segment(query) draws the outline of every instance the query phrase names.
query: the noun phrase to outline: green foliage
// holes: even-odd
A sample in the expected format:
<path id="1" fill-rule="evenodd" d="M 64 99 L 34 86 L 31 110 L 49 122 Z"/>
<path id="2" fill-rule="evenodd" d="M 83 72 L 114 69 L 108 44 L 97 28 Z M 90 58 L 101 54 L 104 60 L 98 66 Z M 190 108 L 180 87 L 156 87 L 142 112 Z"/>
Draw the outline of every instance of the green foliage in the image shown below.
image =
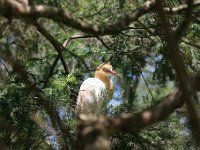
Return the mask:
<path id="1" fill-rule="evenodd" d="M 119 90 L 116 95 L 114 103 L 121 102 L 119 106 L 109 107 L 111 116 L 118 116 L 123 113 L 137 113 L 149 107 L 155 106 L 162 101 L 172 90 L 177 81 L 171 65 L 170 65 L 167 51 L 164 47 L 163 38 L 163 32 L 158 18 L 154 13 L 150 12 L 142 16 L 128 27 L 123 30 L 117 35 L 95 36 L 89 35 L 65 26 L 61 23 L 57 23 L 51 20 L 40 19 L 41 25 L 61 44 L 68 40 L 69 41 L 62 53 L 68 69 L 68 74 L 64 69 L 60 59 L 53 68 L 53 65 L 57 56 L 57 52 L 47 39 L 38 33 L 37 29 L 26 23 L 21 20 L 14 20 L 10 22 L 1 16 L 0 21 L 0 49 L 5 46 L 9 52 L 23 63 L 27 71 L 32 84 L 41 90 L 41 95 L 54 105 L 60 116 L 61 120 L 69 132 L 68 136 L 71 138 L 75 132 L 76 126 L 75 107 L 78 90 L 84 79 L 92 76 L 96 67 L 103 62 L 111 62 L 115 70 L 121 74 L 116 80 Z M 31 93 L 32 89 L 25 86 L 23 79 L 16 75 L 11 65 L 0 58 L 0 145 L 5 143 L 13 149 L 50 149 L 47 132 L 48 128 L 39 126 L 32 116 L 33 112 L 38 112 L 41 117 L 41 122 L 60 131 L 56 124 L 55 126 L 48 113 L 36 103 L 36 99 Z M 180 134 L 186 127 L 178 121 L 185 115 L 178 116 L 175 112 L 169 119 L 144 129 L 136 134 L 127 134 L 121 133 L 111 137 L 112 148 L 117 150 L 124 149 L 182 149 L 187 148 L 185 143 L 191 143 L 191 135 L 184 136 Z M 128 13 L 144 3 L 146 1 L 124 0 L 110 0 L 106 1 L 90 0 L 85 1 L 81 0 L 31 0 L 29 5 L 43 4 L 62 8 L 70 13 L 72 13 L 78 18 L 86 19 L 95 24 L 110 24 L 116 21 L 117 17 L 123 14 Z M 200 54 L 199 49 L 192 44 L 199 43 L 200 26 L 198 22 L 193 21 L 186 32 L 182 36 L 180 43 L 180 50 L 186 64 L 188 73 L 196 73 L 199 69 Z M 183 20 L 182 14 L 169 16 L 173 28 L 177 28 Z M 65 149 L 64 142 L 61 135 L 57 134 L 55 139 L 53 139 L 60 149 Z M 166 1 L 166 5 L 175 6 L 179 4 L 178 0 Z M 188 148 L 194 148 L 193 143 Z"/>
<path id="2" fill-rule="evenodd" d="M 31 99 L 28 95 L 28 91 L 27 90 L 24 86 L 23 84 L 17 84 L 11 83 L 8 85 L 1 85 L 0 92 L 0 121 L 1 119 L 0 128 L 0 143 L 3 144 L 9 144 L 10 148 L 15 149 L 27 149 L 34 148 L 32 149 L 48 148 L 48 145 L 44 142 L 45 138 L 45 136 L 43 132 L 36 126 L 30 118 L 30 112 L 31 108 L 33 110 L 37 107 L 35 103 Z"/>
<path id="3" fill-rule="evenodd" d="M 181 149 L 184 149 L 184 138 L 180 136 L 181 127 L 177 123 L 179 122 L 173 121 L 172 117 L 171 117 L 168 122 L 163 123 L 163 122 L 149 127 L 139 133 L 135 134 L 120 134 L 112 136 L 111 140 L 113 144 L 113 149 L 123 149 L 127 150 L 132 149 L 139 149 L 144 150 L 149 149 L 147 150 L 162 149 L 171 149 L 173 144 L 173 147 L 177 147 Z M 174 139 L 172 140 L 167 140 L 169 139 Z M 169 127 L 170 129 L 170 130 L 168 129 Z"/>

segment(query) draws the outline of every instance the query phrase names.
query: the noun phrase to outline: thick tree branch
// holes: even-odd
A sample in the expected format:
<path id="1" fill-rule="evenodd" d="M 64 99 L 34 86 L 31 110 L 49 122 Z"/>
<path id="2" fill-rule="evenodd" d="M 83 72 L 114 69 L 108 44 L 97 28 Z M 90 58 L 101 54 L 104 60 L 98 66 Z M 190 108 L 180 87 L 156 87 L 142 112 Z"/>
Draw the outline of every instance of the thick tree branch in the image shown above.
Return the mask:
<path id="1" fill-rule="evenodd" d="M 25 19 L 33 19 L 33 18 L 37 19 L 43 17 L 52 19 L 56 21 L 61 22 L 69 26 L 84 32 L 90 33 L 98 35 L 109 34 L 116 34 L 120 33 L 122 29 L 129 25 L 132 22 L 149 11 L 153 8 L 155 2 L 154 0 L 148 1 L 141 7 L 136 9 L 135 11 L 130 14 L 126 14 L 119 17 L 118 18 L 115 23 L 106 25 L 102 25 L 97 22 L 92 23 L 88 23 L 87 20 L 83 19 L 79 19 L 63 10 L 53 7 L 44 6 L 40 5 L 31 7 L 31 6 L 22 5 L 22 4 L 15 1 L 9 0 L 0 0 L 0 13 L 8 17 L 22 18 Z"/>
<path id="2" fill-rule="evenodd" d="M 78 18 L 61 9 L 41 5 L 33 6 L 24 5 L 16 1 L 8 0 L 0 0 L 0 13 L 9 18 L 10 17 L 20 18 L 27 19 L 31 19 L 36 18 L 34 19 L 43 18 L 41 17 L 46 18 L 52 19 L 56 21 L 61 22 L 68 26 L 72 27 L 81 31 L 94 34 L 97 35 L 114 34 L 118 34 L 131 23 L 135 21 L 141 16 L 150 11 L 154 8 L 155 2 L 155 0 L 149 0 L 141 7 L 136 9 L 131 13 L 123 15 L 120 16 L 113 24 L 109 24 L 105 23 L 104 24 L 100 24 L 97 22 L 89 23 L 87 20 Z M 170 12 L 175 13 L 186 10 L 187 9 L 187 5 L 183 5 L 173 8 L 164 8 L 166 12 Z M 192 5 L 195 7 L 200 5 L 200 1 L 198 0 Z"/>
<path id="3" fill-rule="evenodd" d="M 80 117 L 80 121 L 78 126 L 78 130 L 80 134 L 79 136 L 78 134 L 78 141 L 77 145 L 79 149 L 81 147 L 83 150 L 85 145 L 89 145 L 95 147 L 96 147 L 96 143 L 101 143 L 101 141 L 99 141 L 99 136 L 105 140 L 107 138 L 103 138 L 105 136 L 105 133 L 109 134 L 113 134 L 121 132 L 132 133 L 137 132 L 142 129 L 154 123 L 165 120 L 175 109 L 182 105 L 183 105 L 184 101 L 185 98 L 183 93 L 179 87 L 175 91 L 168 95 L 165 100 L 155 107 L 150 108 L 139 113 L 131 115 L 123 115 L 120 117 L 114 117 L 116 118 L 108 117 L 90 117 L 82 115 Z M 200 89 L 200 78 L 200 74 L 196 74 L 194 77 L 190 75 L 189 79 L 191 84 L 191 90 L 194 91 L 199 91 Z M 91 133 L 93 136 L 93 142 L 87 143 L 88 141 L 83 139 L 90 139 L 91 137 Z M 94 134 L 97 133 L 99 134 Z"/>
<path id="4" fill-rule="evenodd" d="M 122 131 L 130 133 L 131 132 L 137 132 L 141 129 L 156 122 L 161 121 L 167 118 L 174 110 L 185 102 L 186 102 L 188 111 L 189 113 L 189 117 L 196 140 L 198 146 L 199 142 L 199 126 L 200 126 L 197 115 L 190 96 L 195 89 L 200 87 L 194 87 L 197 85 L 197 81 L 199 81 L 199 76 L 194 78 L 187 75 L 187 73 L 185 69 L 184 62 L 181 57 L 179 53 L 178 40 L 175 35 L 175 32 L 171 30 L 171 27 L 166 17 L 165 12 L 162 8 L 162 4 L 158 4 L 156 8 L 160 16 L 163 25 L 162 25 L 165 32 L 165 36 L 164 41 L 166 41 L 166 46 L 169 51 L 172 65 L 174 67 L 178 77 L 180 80 L 180 88 L 176 89 L 173 93 L 168 96 L 167 99 L 154 108 L 151 108 L 140 113 L 133 115 L 127 115 L 120 117 L 115 118 L 105 117 L 93 117 L 93 118 L 82 115 L 80 117 L 80 123 L 78 127 L 80 135 L 77 136 L 83 139 L 83 138 L 87 138 L 90 134 L 98 132 L 100 136 L 107 132 L 111 134 L 113 133 L 117 133 Z M 94 138 L 93 147 L 95 147 L 95 143 L 99 141 L 98 138 Z M 79 143 L 80 147 L 84 148 L 85 143 Z M 97 128 L 96 124 L 101 125 L 101 130 L 99 127 Z M 84 133 L 88 133 L 85 136 Z M 82 142 L 88 142 L 83 140 Z M 89 132 L 86 132 L 86 128 L 87 130 Z"/>
<path id="5" fill-rule="evenodd" d="M 166 44 L 166 47 L 169 53 L 169 55 L 170 61 L 176 72 L 179 82 L 181 91 L 182 91 L 184 99 L 183 99 L 186 104 L 187 109 L 188 111 L 190 124 L 193 131 L 193 134 L 196 140 L 196 143 L 199 147 L 200 145 L 200 121 L 197 114 L 196 109 L 192 100 L 191 95 L 192 93 L 191 84 L 189 80 L 189 77 L 185 68 L 183 59 L 180 54 L 179 49 L 179 43 L 180 33 L 185 31 L 184 30 L 187 28 L 189 22 L 191 21 L 186 21 L 186 20 L 182 23 L 186 25 L 186 27 L 181 27 L 176 31 L 174 31 L 172 30 L 168 19 L 167 16 L 163 10 L 163 6 L 162 2 L 158 1 L 157 0 L 156 9 L 160 17 L 165 34 L 164 36 L 164 40 Z M 191 5 L 194 3 L 189 1 L 188 0 L 188 4 L 191 8 Z M 187 10 L 189 11 L 187 15 L 190 15 L 191 11 L 192 10 Z M 190 8 L 188 7 L 188 9 L 192 9 Z"/>
<path id="6" fill-rule="evenodd" d="M 85 149 L 88 144 L 94 148 L 98 145 L 95 144 L 100 143 L 106 139 L 105 135 L 109 135 L 121 132 L 132 133 L 138 132 L 142 129 L 148 126 L 157 122 L 165 120 L 175 109 L 181 106 L 184 102 L 185 96 L 180 88 L 176 88 L 172 93 L 167 96 L 165 100 L 156 106 L 135 114 L 125 114 L 119 117 L 93 117 L 84 115 L 80 115 L 79 118 L 79 123 L 77 127 L 78 129 L 78 134 L 76 143 L 77 149 Z M 200 74 L 198 74 L 193 77 L 188 77 L 190 78 L 191 88 L 193 91 L 200 90 L 200 84 L 196 84 L 200 82 Z M 109 145 L 107 145 L 108 150 L 109 149 Z M 92 142 L 90 141 L 93 134 L 92 138 Z M 84 139 L 90 139 L 90 140 L 86 140 Z M 101 136 L 101 140 L 99 139 Z M 97 133 L 99 134 L 94 134 Z"/>
<path id="7" fill-rule="evenodd" d="M 142 7 L 138 8 L 134 11 L 132 13 L 123 15 L 119 17 L 118 18 L 115 23 L 111 24 L 103 25 L 96 22 L 90 23 L 86 20 L 77 18 L 71 14 L 70 14 L 65 11 L 64 10 L 53 7 L 43 6 L 44 5 L 32 6 L 24 5 L 16 1 L 8 0 L 0 0 L 0 13 L 1 13 L 8 17 L 14 17 L 19 18 L 30 19 L 34 18 L 37 19 L 42 17 L 47 18 L 53 19 L 53 20 L 61 22 L 69 26 L 84 32 L 86 32 L 98 35 L 112 34 L 117 34 L 119 33 L 126 27 L 131 23 L 135 21 L 141 16 L 148 12 L 153 8 L 155 4 L 155 0 L 148 0 Z M 164 8 L 166 12 L 173 12 L 175 13 L 187 9 L 187 5 L 181 5 L 181 6 L 174 8 Z M 194 7 L 199 6 L 200 2 L 200 1 L 196 1 L 193 5 Z"/>
<path id="8" fill-rule="evenodd" d="M 180 89 L 177 89 L 169 95 L 165 100 L 155 107 L 147 109 L 142 112 L 136 114 L 130 115 L 125 114 L 120 117 L 96 117 L 90 118 L 92 117 L 86 117 L 85 115 L 81 115 L 80 118 L 80 120 L 88 123 L 89 124 L 88 122 L 95 122 L 97 121 L 101 123 L 106 129 L 109 134 L 112 134 L 117 133 L 122 131 L 123 132 L 132 133 L 137 132 L 145 127 L 157 122 L 164 120 L 178 107 L 182 105 L 183 103 L 182 99 L 184 98 L 182 93 Z"/>

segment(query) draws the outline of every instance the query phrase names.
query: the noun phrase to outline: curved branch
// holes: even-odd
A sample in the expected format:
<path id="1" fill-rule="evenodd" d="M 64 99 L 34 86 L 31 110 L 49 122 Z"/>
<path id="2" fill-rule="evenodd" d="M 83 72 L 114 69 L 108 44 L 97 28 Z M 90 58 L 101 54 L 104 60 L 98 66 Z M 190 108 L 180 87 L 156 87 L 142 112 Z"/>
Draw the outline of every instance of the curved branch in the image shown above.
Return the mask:
<path id="1" fill-rule="evenodd" d="M 122 15 L 116 19 L 116 22 L 109 24 L 105 22 L 104 24 L 100 24 L 97 22 L 89 23 L 87 20 L 78 18 L 61 9 L 59 9 L 55 7 L 50 7 L 42 5 L 32 6 L 24 5 L 16 1 L 10 0 L 0 0 L 0 13 L 9 18 L 10 17 L 20 18 L 27 19 L 36 18 L 34 19 L 43 18 L 41 17 L 46 18 L 52 19 L 56 21 L 61 22 L 68 26 L 79 30 L 84 32 L 91 33 L 97 35 L 106 35 L 112 34 L 110 35 L 118 34 L 125 28 L 130 24 L 135 21 L 140 17 L 153 9 L 155 5 L 155 0 L 147 0 L 144 4 L 144 5 L 136 9 L 132 12 L 131 13 Z M 168 12 L 176 13 L 184 10 L 187 9 L 188 5 L 181 5 L 181 6 L 173 8 L 164 8 L 165 11 Z M 200 5 L 200 1 L 197 1 L 192 5 L 196 7 Z"/>
<path id="2" fill-rule="evenodd" d="M 177 87 L 172 93 L 167 96 L 165 100 L 156 106 L 135 114 L 125 114 L 119 117 L 104 117 L 102 116 L 98 117 L 82 115 L 79 116 L 79 123 L 77 127 L 78 129 L 78 139 L 76 139 L 77 150 L 78 149 L 86 149 L 85 145 L 89 145 L 94 148 L 96 145 L 95 143 L 101 142 L 100 137 L 104 139 L 105 140 L 106 139 L 105 134 L 113 134 L 121 132 L 132 133 L 133 133 L 137 132 L 146 127 L 154 123 L 165 120 L 175 109 L 181 106 L 184 102 L 185 96 L 181 89 Z M 200 84 L 197 85 L 197 83 L 200 83 L 200 73 L 191 78 L 190 76 L 190 83 L 195 86 L 192 86 L 192 90 L 200 90 Z M 93 136 L 92 142 L 88 140 L 84 140 L 91 138 L 91 133 Z M 107 148 L 109 148 L 109 145 L 107 145 Z M 99 134 L 94 134 L 94 133 L 98 133 Z"/>
<path id="3" fill-rule="evenodd" d="M 78 39 L 82 39 L 96 37 L 93 35 L 75 35 L 70 37 L 66 40 L 65 41 L 63 44 L 63 47 L 67 47 L 69 43 L 73 40 Z"/>
<path id="4" fill-rule="evenodd" d="M 101 124 L 102 122 L 109 134 L 112 134 L 120 132 L 120 131 L 130 133 L 137 132 L 145 127 L 150 125 L 156 122 L 162 121 L 166 119 L 176 108 L 182 104 L 183 104 L 182 100 L 183 98 L 182 91 L 181 93 L 180 89 L 177 89 L 167 97 L 166 100 L 161 103 L 157 106 L 152 108 L 150 108 L 142 112 L 136 114 L 130 115 L 125 114 L 120 117 L 114 117 L 116 118 L 109 117 L 101 118 L 95 118 L 93 121 L 96 119 L 97 119 Z M 90 119 L 84 116 L 80 116 L 80 119 L 89 122 Z M 103 120 L 103 122 L 100 121 Z"/>
<path id="5" fill-rule="evenodd" d="M 189 76 L 187 73 L 185 66 L 184 61 L 180 54 L 179 49 L 179 42 L 181 33 L 185 31 L 187 28 L 190 22 L 191 13 L 192 11 L 191 7 L 193 3 L 193 0 L 188 0 L 188 6 L 189 6 L 187 11 L 185 15 L 189 17 L 189 20 L 185 19 L 182 24 L 178 29 L 177 31 L 173 31 L 170 25 L 169 20 L 166 14 L 163 10 L 163 3 L 159 1 L 157 1 L 156 8 L 160 18 L 165 34 L 163 38 L 166 44 L 166 49 L 168 50 L 170 61 L 176 72 L 179 81 L 179 85 L 184 97 L 183 101 L 185 102 L 189 117 L 189 122 L 191 126 L 193 135 L 196 140 L 197 147 L 198 146 L 200 146 L 200 122 L 196 108 L 193 102 L 191 97 L 192 93 L 191 84 L 189 80 Z"/>
<path id="6" fill-rule="evenodd" d="M 117 19 L 115 23 L 106 25 L 106 23 L 102 25 L 96 22 L 90 23 L 87 22 L 87 20 L 83 19 L 76 18 L 76 17 L 61 9 L 56 8 L 54 7 L 50 7 L 41 5 L 33 6 L 34 7 L 23 5 L 17 1 L 9 0 L 0 0 L 0 13 L 6 16 L 27 19 L 33 19 L 33 18 L 37 19 L 42 17 L 52 19 L 56 21 L 61 22 L 68 26 L 72 27 L 81 31 L 98 35 L 111 34 L 116 34 L 120 33 L 123 28 L 127 26 L 138 18 L 146 13 L 152 9 L 155 3 L 155 1 L 154 0 L 148 1 L 141 7 L 136 9 L 135 11 L 130 14 L 126 14 L 119 17 Z"/>
<path id="7" fill-rule="evenodd" d="M 66 76 L 69 72 L 69 70 L 64 58 L 63 53 L 62 55 L 63 48 L 59 42 L 55 39 L 54 38 L 51 34 L 36 21 L 33 21 L 33 24 L 36 28 L 37 26 L 38 31 L 50 42 L 57 52 L 59 57 L 61 61 L 66 74 Z"/>

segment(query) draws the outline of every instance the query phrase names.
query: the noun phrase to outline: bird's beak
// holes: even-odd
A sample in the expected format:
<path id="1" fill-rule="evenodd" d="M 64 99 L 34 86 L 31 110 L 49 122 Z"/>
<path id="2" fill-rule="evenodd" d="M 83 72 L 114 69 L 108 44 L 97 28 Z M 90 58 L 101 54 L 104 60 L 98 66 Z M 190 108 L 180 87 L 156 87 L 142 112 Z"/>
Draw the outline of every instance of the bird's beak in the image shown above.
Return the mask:
<path id="1" fill-rule="evenodd" d="M 118 75 L 119 77 L 119 73 L 116 72 L 112 70 L 110 70 L 109 73 L 113 75 Z"/>

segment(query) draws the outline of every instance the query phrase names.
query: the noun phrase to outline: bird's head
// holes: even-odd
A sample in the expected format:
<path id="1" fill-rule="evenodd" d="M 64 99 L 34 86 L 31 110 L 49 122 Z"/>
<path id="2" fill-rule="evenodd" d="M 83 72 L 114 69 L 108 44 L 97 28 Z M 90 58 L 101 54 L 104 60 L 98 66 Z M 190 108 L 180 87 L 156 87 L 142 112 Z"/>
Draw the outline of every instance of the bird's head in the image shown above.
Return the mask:
<path id="1" fill-rule="evenodd" d="M 95 75 L 98 74 L 105 75 L 103 76 L 109 77 L 115 75 L 119 75 L 117 72 L 113 71 L 112 65 L 107 63 L 105 63 L 101 64 L 97 69 L 96 68 Z"/>

